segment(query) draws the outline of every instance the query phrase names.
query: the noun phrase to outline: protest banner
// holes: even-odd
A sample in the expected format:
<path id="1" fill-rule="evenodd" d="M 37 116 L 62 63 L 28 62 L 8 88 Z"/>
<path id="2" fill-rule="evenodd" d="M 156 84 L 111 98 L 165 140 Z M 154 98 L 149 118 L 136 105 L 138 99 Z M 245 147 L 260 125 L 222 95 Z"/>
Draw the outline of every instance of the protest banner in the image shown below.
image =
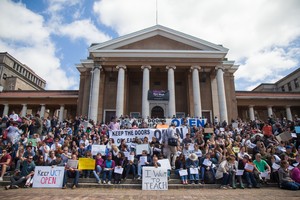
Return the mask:
<path id="1" fill-rule="evenodd" d="M 142 188 L 144 190 L 168 190 L 168 180 L 167 169 L 165 168 L 157 167 L 159 168 L 151 167 L 143 167 Z"/>
<path id="2" fill-rule="evenodd" d="M 126 129 L 111 131 L 109 131 L 109 138 L 113 138 L 115 142 L 116 145 L 119 146 L 121 142 L 122 139 L 125 139 L 127 145 L 130 146 L 132 142 L 136 137 L 141 139 L 142 140 L 146 137 L 148 137 L 150 143 L 152 141 L 152 137 L 155 137 L 161 144 L 163 135 L 166 134 L 166 133 L 168 129 L 150 129 L 146 128 L 148 129 Z M 176 133 L 180 136 L 180 140 L 181 139 L 185 138 L 188 131 L 187 127 L 176 127 Z"/>
<path id="3" fill-rule="evenodd" d="M 83 170 L 94 170 L 95 168 L 95 160 L 90 158 L 79 158 L 78 169 Z"/>
<path id="4" fill-rule="evenodd" d="M 287 132 L 283 132 L 285 133 L 282 133 L 276 136 L 276 138 L 279 142 L 284 141 L 290 141 L 288 140 L 292 139 L 292 137 L 291 133 Z"/>
<path id="5" fill-rule="evenodd" d="M 298 134 L 300 134 L 300 126 L 295 126 L 295 132 Z"/>
<path id="6" fill-rule="evenodd" d="M 213 128 L 204 128 L 204 133 L 214 133 L 214 132 Z"/>
<path id="7" fill-rule="evenodd" d="M 33 178 L 33 188 L 61 188 L 63 184 L 64 172 L 64 167 L 58 166 L 54 167 L 50 166 L 36 166 L 35 169 L 34 177 Z"/>
<path id="8" fill-rule="evenodd" d="M 149 144 L 139 144 L 137 145 L 136 146 L 136 155 L 141 155 L 143 150 L 146 150 L 148 155 L 150 153 L 149 150 Z"/>
<path id="9" fill-rule="evenodd" d="M 78 160 L 76 160 L 68 159 L 67 164 L 67 166 L 73 168 L 73 169 L 77 169 L 78 165 Z"/>
<path id="10" fill-rule="evenodd" d="M 106 145 L 92 145 L 92 147 L 91 151 L 92 155 L 97 155 L 97 153 L 101 153 L 102 156 L 105 156 L 106 152 L 105 154 L 106 150 Z"/>

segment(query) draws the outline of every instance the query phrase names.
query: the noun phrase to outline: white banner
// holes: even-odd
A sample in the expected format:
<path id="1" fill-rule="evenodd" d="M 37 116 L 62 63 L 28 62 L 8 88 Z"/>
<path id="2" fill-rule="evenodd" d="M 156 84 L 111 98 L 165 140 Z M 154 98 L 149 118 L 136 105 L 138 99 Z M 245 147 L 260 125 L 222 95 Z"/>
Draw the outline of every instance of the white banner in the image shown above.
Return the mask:
<path id="1" fill-rule="evenodd" d="M 157 167 L 159 168 L 151 167 L 143 167 L 142 187 L 143 190 L 168 190 L 168 180 L 167 169 L 165 168 Z"/>
<path id="2" fill-rule="evenodd" d="M 35 169 L 35 171 L 33 179 L 33 187 L 36 188 L 61 188 L 63 184 L 64 172 L 65 167 L 61 167 L 43 166 L 36 166 Z"/>
<path id="3" fill-rule="evenodd" d="M 150 142 L 152 141 L 152 137 L 156 137 L 159 142 L 161 143 L 162 141 L 162 136 L 167 133 L 167 129 L 125 129 L 123 130 L 109 131 L 109 137 L 114 139 L 115 143 L 117 146 L 120 145 L 121 139 L 125 139 L 126 143 L 129 145 L 131 144 L 135 137 L 137 137 L 143 140 L 145 138 L 143 137 L 148 137 L 148 141 Z M 185 138 L 187 133 L 188 133 L 188 129 L 185 127 L 176 127 L 176 132 L 180 137 L 181 139 Z"/>

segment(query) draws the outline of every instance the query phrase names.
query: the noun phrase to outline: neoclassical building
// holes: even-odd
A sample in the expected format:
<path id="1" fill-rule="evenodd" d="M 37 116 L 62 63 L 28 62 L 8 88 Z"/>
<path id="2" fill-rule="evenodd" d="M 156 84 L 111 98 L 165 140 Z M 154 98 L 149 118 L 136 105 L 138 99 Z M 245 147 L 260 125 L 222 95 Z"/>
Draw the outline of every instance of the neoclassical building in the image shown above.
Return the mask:
<path id="1" fill-rule="evenodd" d="M 184 116 L 206 117 L 210 121 L 217 115 L 221 121 L 237 117 L 237 106 L 234 83 L 234 73 L 239 67 L 232 61 L 227 60 L 226 55 L 229 50 L 221 45 L 214 44 L 168 28 L 160 25 L 152 27 L 136 32 L 102 43 L 92 44 L 89 49 L 89 57 L 76 66 L 80 73 L 80 84 L 77 109 L 78 114 L 87 115 L 95 121 L 107 121 L 112 116 L 126 115 L 148 117 L 161 117 Z"/>
<path id="2" fill-rule="evenodd" d="M 226 57 L 228 50 L 221 45 L 214 44 L 159 25 L 158 25 L 117 38 L 103 43 L 92 44 L 89 49 L 89 56 L 76 65 L 80 73 L 80 81 L 79 90 L 58 91 L 42 90 L 46 83 L 26 67 L 7 53 L 2 53 L 2 65 L 1 84 L 5 86 L 4 91 L 0 92 L 0 116 L 6 115 L 14 111 L 22 116 L 39 112 L 42 117 L 56 115 L 60 121 L 67 118 L 71 119 L 78 115 L 88 116 L 92 120 L 103 122 L 109 122 L 112 116 L 129 115 L 135 117 L 140 116 L 160 117 L 187 116 L 204 117 L 211 122 L 216 115 L 220 121 L 235 119 L 239 117 L 244 120 L 265 119 L 271 115 L 277 118 L 286 118 L 291 121 L 296 115 L 300 116 L 300 68 L 275 83 L 263 83 L 252 91 L 235 91 L 234 82 L 234 74 L 238 67 L 233 61 L 229 61 Z M 14 71 L 13 77 L 19 75 L 29 78 L 29 85 L 22 88 L 18 87 L 18 91 L 10 91 L 2 78 L 7 69 Z M 32 83 L 37 83 L 39 87 L 25 91 L 28 88 L 32 87 Z"/>

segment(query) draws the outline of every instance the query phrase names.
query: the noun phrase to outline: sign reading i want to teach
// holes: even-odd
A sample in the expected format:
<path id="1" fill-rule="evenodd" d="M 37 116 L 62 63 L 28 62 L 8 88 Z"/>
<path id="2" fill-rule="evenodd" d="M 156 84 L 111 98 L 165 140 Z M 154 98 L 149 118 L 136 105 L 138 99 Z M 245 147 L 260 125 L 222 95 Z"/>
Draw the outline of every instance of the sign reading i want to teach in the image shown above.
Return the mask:
<path id="1" fill-rule="evenodd" d="M 142 187 L 143 190 L 168 190 L 168 177 L 167 168 L 163 168 L 159 167 L 158 168 L 152 167 L 143 167 Z"/>

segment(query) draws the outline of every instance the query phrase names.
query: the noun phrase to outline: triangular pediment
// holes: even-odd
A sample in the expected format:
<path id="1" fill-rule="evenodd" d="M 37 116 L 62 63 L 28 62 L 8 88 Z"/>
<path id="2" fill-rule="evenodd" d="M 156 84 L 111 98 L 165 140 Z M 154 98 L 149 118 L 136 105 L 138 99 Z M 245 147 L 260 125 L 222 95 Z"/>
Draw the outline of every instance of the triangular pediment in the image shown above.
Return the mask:
<path id="1" fill-rule="evenodd" d="M 104 51 L 106 50 L 110 51 L 117 50 L 115 51 L 122 50 L 120 51 L 133 50 L 164 50 L 195 51 L 199 51 L 220 52 L 227 53 L 229 49 L 222 47 L 224 46 L 214 44 L 209 42 L 168 28 L 160 25 L 157 25 L 152 27 L 136 32 L 102 43 L 97 44 L 93 44 L 89 49 L 90 52 Z"/>

